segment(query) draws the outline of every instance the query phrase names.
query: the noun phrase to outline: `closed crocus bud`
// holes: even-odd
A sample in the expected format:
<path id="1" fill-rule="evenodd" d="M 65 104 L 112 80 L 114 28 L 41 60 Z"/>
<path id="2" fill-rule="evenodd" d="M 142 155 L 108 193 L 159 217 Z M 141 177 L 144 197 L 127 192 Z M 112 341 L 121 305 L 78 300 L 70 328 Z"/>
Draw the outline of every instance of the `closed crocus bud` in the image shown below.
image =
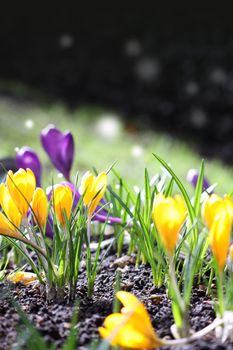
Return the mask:
<path id="1" fill-rule="evenodd" d="M 229 196 L 225 195 L 224 198 L 219 197 L 218 195 L 214 193 L 214 194 L 210 195 L 204 202 L 202 206 L 202 215 L 205 222 L 208 228 L 210 229 L 216 217 L 217 214 L 218 216 L 220 211 L 227 212 L 229 216 L 233 219 L 233 201 Z"/>
<path id="2" fill-rule="evenodd" d="M 16 158 L 16 165 L 18 169 L 21 168 L 25 169 L 30 168 L 33 172 L 36 178 L 36 183 L 38 187 L 41 186 L 41 173 L 42 169 L 40 161 L 38 156 L 34 150 L 29 147 L 25 146 L 23 147 L 17 151 Z"/>
<path id="3" fill-rule="evenodd" d="M 12 198 L 9 193 L 8 189 L 3 182 L 0 186 L 0 204 L 2 208 L 3 212 L 0 212 L 0 234 L 5 235 L 16 238 L 21 236 L 17 229 L 19 229 L 21 224 L 21 215 L 18 210 Z"/>
<path id="4" fill-rule="evenodd" d="M 26 217 L 27 215 L 28 210 L 30 202 L 31 202 L 36 185 L 36 180 L 34 174 L 31 169 L 28 168 L 25 170 L 21 168 L 16 172 L 14 173 L 10 170 L 8 173 L 7 177 L 7 181 L 6 181 L 9 192 L 15 204 L 22 216 L 22 217 Z"/>
<path id="5" fill-rule="evenodd" d="M 175 248 L 178 238 L 180 230 L 185 220 L 187 211 L 185 204 L 181 196 L 177 195 L 173 197 L 169 197 L 165 198 L 161 193 L 155 199 L 152 216 L 155 225 L 157 229 L 163 243 L 167 251 L 172 254 Z"/>
<path id="6" fill-rule="evenodd" d="M 81 195 L 83 195 L 84 204 L 88 207 L 88 215 L 91 216 L 94 212 L 101 199 L 102 199 L 106 190 L 107 184 L 107 174 L 104 172 L 100 173 L 97 177 L 92 174 L 88 171 L 84 175 L 82 179 L 81 184 L 79 191 Z"/>
<path id="7" fill-rule="evenodd" d="M 41 188 L 36 188 L 35 192 L 34 190 L 33 198 L 31 204 L 32 209 L 35 222 L 39 224 L 43 230 L 47 220 L 48 210 L 48 202 L 47 197 L 44 190 Z"/>
<path id="8" fill-rule="evenodd" d="M 100 327 L 99 330 L 101 337 L 108 341 L 113 346 L 119 346 L 120 348 L 133 349 L 153 349 L 163 346 L 163 341 L 158 338 L 152 326 L 149 315 L 144 306 L 133 294 L 122 291 L 116 292 L 116 297 L 120 300 L 124 307 L 121 311 L 121 313 L 113 313 L 106 318 L 104 322 L 104 327 Z"/>
<path id="9" fill-rule="evenodd" d="M 220 212 L 216 215 L 209 232 L 209 241 L 211 249 L 217 264 L 220 271 L 222 271 L 226 263 L 229 248 L 232 223 L 232 219 L 226 211 L 218 211 Z"/>
<path id="10" fill-rule="evenodd" d="M 8 280 L 13 283 L 17 283 L 19 282 L 25 285 L 28 285 L 33 283 L 38 280 L 37 275 L 33 273 L 21 271 L 17 271 L 7 276 L 7 280 Z"/>
<path id="11" fill-rule="evenodd" d="M 70 180 L 70 171 L 72 166 L 74 154 L 74 142 L 72 134 L 68 131 L 63 133 L 53 125 L 49 125 L 41 131 L 41 142 L 45 150 L 54 166 L 61 172 L 68 181 Z"/>
<path id="12" fill-rule="evenodd" d="M 233 203 L 232 199 L 228 196 L 220 197 L 215 194 L 210 195 L 203 204 L 202 211 L 203 218 L 209 230 L 209 241 L 211 248 L 219 269 L 221 271 L 225 265 L 227 257 L 229 247 L 231 230 L 233 218 Z"/>
<path id="13" fill-rule="evenodd" d="M 72 196 L 72 192 L 69 186 L 61 185 L 55 185 L 54 188 L 53 193 L 54 209 L 57 219 L 63 227 L 66 223 L 66 217 L 68 221 L 71 215 L 73 199 Z"/>

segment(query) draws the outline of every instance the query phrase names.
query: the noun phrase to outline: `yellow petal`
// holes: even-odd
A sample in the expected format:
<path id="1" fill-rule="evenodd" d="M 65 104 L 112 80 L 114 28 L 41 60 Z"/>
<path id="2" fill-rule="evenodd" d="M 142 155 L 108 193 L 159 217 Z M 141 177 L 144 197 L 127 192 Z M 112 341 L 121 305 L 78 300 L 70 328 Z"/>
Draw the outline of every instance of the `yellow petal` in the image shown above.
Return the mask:
<path id="1" fill-rule="evenodd" d="M 45 226 L 47 218 L 48 210 L 48 204 L 47 197 L 43 189 L 41 188 L 36 188 L 36 189 L 34 192 L 32 201 L 31 206 L 32 208 L 35 221 L 35 222 L 39 222 L 39 224 L 42 228 Z"/>
<path id="2" fill-rule="evenodd" d="M 14 273 L 13 273 L 7 276 L 7 279 L 12 282 L 15 283 L 20 282 L 26 285 L 30 284 L 38 279 L 36 274 L 27 272 L 19 271 Z"/>
<path id="3" fill-rule="evenodd" d="M 19 238 L 19 240 L 22 236 L 17 230 L 10 222 L 5 215 L 1 212 L 0 213 L 0 233 L 1 235 L 5 235 L 9 237 L 15 238 Z"/>
<path id="4" fill-rule="evenodd" d="M 134 319 L 137 319 L 135 323 L 139 322 L 141 329 L 144 329 L 144 334 L 146 334 L 149 338 L 153 338 L 155 337 L 155 333 L 153 328 L 151 322 L 149 315 L 143 304 L 144 303 L 141 303 L 137 297 L 130 293 L 124 291 L 120 291 L 116 293 L 116 296 L 124 306 L 124 307 L 121 311 L 124 315 L 133 311 L 134 313 Z"/>
<path id="5" fill-rule="evenodd" d="M 214 218 L 219 208 L 222 204 L 222 200 L 221 197 L 220 197 L 214 193 L 205 200 L 202 207 L 202 215 L 207 226 L 210 230 L 210 228 L 214 220 Z"/>
<path id="6" fill-rule="evenodd" d="M 27 169 L 25 170 L 20 168 L 16 173 L 14 173 L 10 170 L 11 171 L 8 171 L 7 181 L 6 181 L 9 192 L 15 204 L 23 217 L 27 216 L 27 212 L 29 207 L 29 203 L 31 202 L 34 190 L 35 190 L 36 184 L 36 180 L 34 174 L 31 169 Z"/>
<path id="7" fill-rule="evenodd" d="M 56 216 L 61 225 L 65 225 L 66 222 L 65 217 L 65 215 L 69 221 L 69 219 L 71 214 L 73 201 L 72 195 L 72 191 L 68 185 L 56 185 L 58 186 L 54 186 L 54 195 L 53 193 L 54 201 L 54 208 Z"/>
<path id="8" fill-rule="evenodd" d="M 0 203 L 4 212 L 6 216 L 9 220 L 14 225 L 18 228 L 20 227 L 21 223 L 21 215 L 18 210 L 11 196 L 10 195 L 8 188 L 2 183 L 0 186 Z"/>
<path id="9" fill-rule="evenodd" d="M 93 197 L 94 184 L 95 180 L 95 176 L 88 171 L 84 174 L 84 175 L 81 182 L 80 190 L 80 194 L 84 196 L 83 201 L 84 199 L 84 203 L 87 207 L 89 205 Z"/>
<path id="10" fill-rule="evenodd" d="M 100 335 L 108 341 L 111 345 L 115 345 L 119 346 L 123 348 L 132 349 L 152 349 L 159 347 L 164 343 L 157 337 L 151 324 L 149 316 L 144 306 L 135 296 L 130 293 L 121 291 L 116 294 L 117 298 L 123 303 L 124 307 L 120 313 L 112 314 L 107 317 L 104 322 L 104 327 L 99 328 Z"/>
<path id="11" fill-rule="evenodd" d="M 181 196 L 178 195 L 173 198 L 169 197 L 166 198 L 161 194 L 156 197 L 153 210 L 152 215 L 153 220 L 166 250 L 172 253 L 176 245 L 178 238 L 180 230 L 185 220 L 186 214 L 186 207 L 183 200 Z"/>
<path id="12" fill-rule="evenodd" d="M 84 175 L 82 179 L 80 189 L 79 188 L 80 194 L 84 195 L 84 203 L 88 208 L 88 215 L 92 215 L 100 201 L 103 197 L 106 189 L 107 183 L 107 174 L 104 172 L 101 173 L 96 177 L 88 171 Z"/>
<path id="13" fill-rule="evenodd" d="M 97 177 L 94 183 L 94 195 L 89 208 L 89 215 L 92 215 L 100 201 L 103 197 L 106 190 L 107 184 L 107 175 L 104 171 L 97 176 Z"/>
<path id="14" fill-rule="evenodd" d="M 212 224 L 209 234 L 209 240 L 212 251 L 217 263 L 220 270 L 224 268 L 226 261 L 227 258 L 230 241 L 231 228 L 232 224 L 232 220 L 226 211 L 224 214 L 222 213 L 216 217 L 213 223 Z"/>

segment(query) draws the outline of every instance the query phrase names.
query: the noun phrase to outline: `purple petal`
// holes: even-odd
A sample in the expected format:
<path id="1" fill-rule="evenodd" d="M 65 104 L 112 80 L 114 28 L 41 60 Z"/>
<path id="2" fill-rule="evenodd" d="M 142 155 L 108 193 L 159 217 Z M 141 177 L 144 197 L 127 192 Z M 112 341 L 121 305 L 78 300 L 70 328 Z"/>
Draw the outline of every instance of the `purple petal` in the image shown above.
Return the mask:
<path id="1" fill-rule="evenodd" d="M 187 174 L 187 181 L 191 183 L 195 189 L 196 186 L 198 181 L 199 173 L 196 169 L 190 169 Z M 202 191 L 203 191 L 207 190 L 210 186 L 208 179 L 205 177 L 204 176 L 203 182 L 203 186 Z"/>
<path id="2" fill-rule="evenodd" d="M 41 187 L 41 175 L 42 169 L 40 161 L 38 156 L 34 150 L 29 147 L 25 146 L 23 147 L 17 151 L 16 158 L 16 165 L 18 169 L 21 168 L 25 169 L 29 168 L 34 172 L 36 179 L 37 186 Z"/>
<path id="3" fill-rule="evenodd" d="M 54 234 L 53 231 L 53 220 L 51 215 L 49 215 L 48 218 L 46 226 L 46 236 L 52 239 Z"/>
<path id="4" fill-rule="evenodd" d="M 71 133 L 67 131 L 63 133 L 53 125 L 49 125 L 41 131 L 41 142 L 45 150 L 54 166 L 63 174 L 65 178 L 69 181 L 70 177 L 70 171 L 72 166 L 74 154 L 74 141 L 73 137 Z"/>
<path id="5" fill-rule="evenodd" d="M 104 222 L 108 221 L 109 224 L 122 224 L 122 219 L 118 217 L 107 216 L 107 215 L 94 214 L 93 218 L 92 216 L 92 221 L 97 221 L 101 222 L 105 223 Z"/>

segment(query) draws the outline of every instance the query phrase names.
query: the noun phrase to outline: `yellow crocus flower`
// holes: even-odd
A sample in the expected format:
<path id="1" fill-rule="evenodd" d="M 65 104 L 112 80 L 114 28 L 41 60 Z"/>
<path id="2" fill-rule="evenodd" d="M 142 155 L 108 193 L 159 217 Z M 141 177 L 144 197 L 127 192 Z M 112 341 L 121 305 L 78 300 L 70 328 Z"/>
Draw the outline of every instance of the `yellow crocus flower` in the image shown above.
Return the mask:
<path id="1" fill-rule="evenodd" d="M 231 218 L 233 218 L 233 201 L 229 196 L 225 195 L 224 198 L 219 197 L 219 196 L 214 193 L 214 194 L 210 195 L 204 202 L 202 208 L 202 215 L 205 221 L 208 228 L 210 229 L 215 219 L 215 218 L 217 214 L 218 216 L 220 211 L 224 211 L 228 213 Z"/>
<path id="2" fill-rule="evenodd" d="M 43 189 L 38 187 L 34 192 L 32 200 L 31 205 L 33 211 L 33 215 L 36 223 L 37 221 L 41 227 L 42 228 L 44 228 L 45 225 L 47 220 L 48 208 L 48 202 L 47 197 L 44 190 Z"/>
<path id="3" fill-rule="evenodd" d="M 233 218 L 233 202 L 231 198 L 225 195 L 223 199 L 215 194 L 212 194 L 204 203 L 202 209 L 202 214 L 207 226 L 209 230 L 209 242 L 214 256 L 220 271 L 224 268 L 226 262 L 230 241 L 230 237 Z"/>
<path id="4" fill-rule="evenodd" d="M 71 213 L 73 201 L 72 195 L 72 191 L 68 185 L 55 185 L 54 188 L 53 192 L 54 208 L 55 213 L 58 220 L 60 224 L 64 226 L 66 222 L 65 217 L 69 220 Z"/>
<path id="5" fill-rule="evenodd" d="M 3 182 L 1 185 L 0 183 L 0 206 L 2 207 L 3 211 L 4 212 L 0 212 L 0 234 L 5 235 L 16 238 L 21 237 L 21 234 L 16 229 L 20 228 L 21 222 L 21 215 L 18 210 L 7 188 Z"/>
<path id="6" fill-rule="evenodd" d="M 17 207 L 19 211 L 23 217 L 26 217 L 28 211 L 29 205 L 30 201 L 31 202 L 36 185 L 36 181 L 35 176 L 31 169 L 29 169 L 29 168 L 25 170 L 21 168 L 16 172 L 14 174 L 12 171 L 8 171 L 7 179 L 6 181 L 9 192 Z"/>
<path id="7" fill-rule="evenodd" d="M 107 175 L 105 172 L 101 172 L 97 177 L 92 174 L 88 171 L 84 175 L 82 179 L 80 188 L 79 190 L 81 195 L 84 195 L 83 200 L 84 200 L 84 204 L 88 207 L 88 214 L 91 216 L 95 210 L 100 201 L 103 197 L 106 190 L 107 184 Z"/>
<path id="8" fill-rule="evenodd" d="M 111 345 L 129 349 L 154 349 L 163 345 L 163 341 L 158 338 L 153 328 L 147 311 L 144 306 L 133 294 L 123 291 L 116 292 L 116 297 L 120 300 L 124 307 L 122 308 L 121 313 L 113 313 L 106 318 L 104 322 L 104 327 L 99 327 L 99 332 L 101 336 L 108 341 Z"/>
<path id="9" fill-rule="evenodd" d="M 228 253 L 230 241 L 231 228 L 232 224 L 232 220 L 226 211 L 225 213 L 222 212 L 218 215 L 217 215 L 211 226 L 209 233 L 209 241 L 211 248 L 213 254 L 217 263 L 218 267 L 220 271 L 224 268 L 226 261 Z"/>
<path id="10" fill-rule="evenodd" d="M 7 280 L 8 280 L 13 283 L 21 282 L 22 283 L 25 285 L 28 285 L 38 280 L 37 275 L 33 273 L 21 271 L 16 271 L 18 272 L 11 273 L 11 274 L 7 276 Z"/>
<path id="11" fill-rule="evenodd" d="M 172 254 L 175 248 L 178 238 L 180 230 L 185 220 L 187 211 L 184 201 L 180 195 L 175 195 L 173 199 L 173 197 L 165 197 L 162 193 L 156 196 L 153 209 L 152 216 L 155 225 L 157 229 L 163 243 L 167 251 Z"/>

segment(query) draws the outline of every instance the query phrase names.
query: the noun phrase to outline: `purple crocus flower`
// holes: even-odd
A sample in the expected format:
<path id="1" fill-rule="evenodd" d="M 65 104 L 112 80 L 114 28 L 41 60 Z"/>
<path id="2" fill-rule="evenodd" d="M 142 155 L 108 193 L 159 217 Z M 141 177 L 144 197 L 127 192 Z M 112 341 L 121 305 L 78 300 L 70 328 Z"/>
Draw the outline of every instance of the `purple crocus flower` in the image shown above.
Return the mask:
<path id="1" fill-rule="evenodd" d="M 192 184 L 195 189 L 196 186 L 198 181 L 199 173 L 196 169 L 190 169 L 187 174 L 187 181 Z M 204 176 L 203 182 L 203 186 L 202 191 L 206 191 L 210 186 L 208 179 L 205 177 Z"/>
<path id="2" fill-rule="evenodd" d="M 35 174 L 37 186 L 41 187 L 41 175 L 42 169 L 40 161 L 38 156 L 35 151 L 32 148 L 25 146 L 23 147 L 17 151 L 16 158 L 16 166 L 19 170 L 19 168 L 27 169 L 25 168 L 30 168 L 33 172 Z"/>
<path id="3" fill-rule="evenodd" d="M 53 125 L 50 124 L 45 128 L 41 131 L 41 142 L 45 150 L 54 166 L 61 172 L 68 181 L 70 181 L 70 171 L 72 166 L 74 154 L 74 140 L 72 134 L 68 131 L 63 133 Z"/>

